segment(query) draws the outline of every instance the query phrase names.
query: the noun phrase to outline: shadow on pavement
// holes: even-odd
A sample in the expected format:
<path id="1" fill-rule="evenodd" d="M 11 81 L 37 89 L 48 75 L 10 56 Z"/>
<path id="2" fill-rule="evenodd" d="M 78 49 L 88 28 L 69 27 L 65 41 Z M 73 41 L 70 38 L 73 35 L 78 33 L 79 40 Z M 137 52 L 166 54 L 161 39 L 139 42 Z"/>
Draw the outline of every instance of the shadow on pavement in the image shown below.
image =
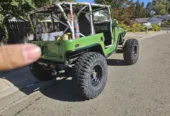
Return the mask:
<path id="1" fill-rule="evenodd" d="M 107 59 L 107 62 L 109 66 L 126 66 L 124 62 L 124 60 L 116 59 Z"/>
<path id="2" fill-rule="evenodd" d="M 78 102 L 85 101 L 85 99 L 77 94 L 77 90 L 75 86 L 74 80 L 71 76 L 71 74 L 67 74 L 67 76 L 64 72 L 63 74 L 61 74 L 56 78 L 60 78 L 64 77 L 64 78 L 60 80 L 56 80 L 53 84 L 45 89 L 40 90 L 41 93 L 46 96 L 53 99 L 61 101 L 72 102 Z"/>
<path id="3" fill-rule="evenodd" d="M 69 102 L 77 102 L 83 101 L 87 100 L 83 98 L 78 95 L 77 92 L 74 82 L 74 78 L 70 80 L 70 79 L 67 78 L 71 77 L 71 74 L 67 74 L 67 75 L 63 73 L 64 74 L 59 75 L 59 77 L 65 77 L 64 79 L 60 80 L 56 80 L 52 85 L 45 89 L 41 90 L 40 90 L 42 94 L 50 98 L 57 100 Z M 124 64 L 124 60 L 116 59 L 107 59 L 107 61 L 108 65 L 113 66 L 127 66 Z"/>
<path id="4" fill-rule="evenodd" d="M 33 92 L 38 88 L 40 81 L 36 80 L 32 74 L 30 73 L 29 68 L 27 65 L 26 67 L 24 67 L 17 69 L 9 71 L 0 72 L 0 79 L 4 78 L 2 79 L 6 80 L 4 82 L 4 84 L 5 82 L 4 87 L 0 87 L 3 89 L 3 88 L 7 88 L 9 89 L 13 87 L 16 87 L 21 91 L 28 95 L 29 94 Z M 5 87 L 5 86 L 9 86 L 10 87 Z"/>
<path id="5" fill-rule="evenodd" d="M 56 80 L 56 79 L 49 81 L 39 81 L 36 79 L 34 77 L 29 70 L 29 66 L 18 69 L 4 72 L 0 72 L 0 78 L 4 77 L 5 80 L 9 81 L 8 83 L 13 86 L 18 88 L 21 91 L 27 95 L 28 95 L 36 91 L 39 91 L 44 95 L 48 97 L 56 100 L 73 102 L 82 101 L 84 101 L 84 99 L 80 97 L 76 94 L 76 91 L 74 87 L 74 82 L 72 79 L 72 78 L 68 80 L 68 76 L 69 78 L 71 74 L 66 74 L 62 73 L 56 78 L 62 78 L 64 79 Z"/>
<path id="6" fill-rule="evenodd" d="M 121 49 L 119 49 L 115 52 L 118 54 L 122 54 L 123 52 L 123 50 Z"/>
<path id="7" fill-rule="evenodd" d="M 60 81 L 56 81 L 56 83 L 48 88 L 40 90 L 41 93 L 47 97 L 49 97 L 49 98 L 61 101 L 70 102 L 78 102 L 85 101 L 85 99 L 77 95 L 75 91 L 73 81 L 71 80 L 62 80 Z"/>
<path id="8" fill-rule="evenodd" d="M 63 78 L 59 80 L 55 79 L 51 81 L 44 82 L 36 80 L 29 70 L 29 67 L 27 66 L 22 68 L 6 72 L 0 72 L 0 78 L 4 77 L 4 79 L 10 82 L 12 86 L 14 86 L 18 88 L 21 91 L 28 95 L 34 92 L 39 90 L 42 94 L 50 98 L 57 100 L 71 102 L 85 101 L 85 99 L 81 97 L 77 94 L 77 90 L 74 83 L 75 81 L 71 78 L 70 80 L 71 75 L 69 74 L 61 74 L 57 77 L 59 78 L 63 77 Z M 124 61 L 119 59 L 107 59 L 107 61 L 108 65 L 113 66 L 126 66 L 124 63 Z M 41 86 L 44 85 L 48 85 L 44 87 Z M 69 77 L 69 80 L 68 78 Z"/>

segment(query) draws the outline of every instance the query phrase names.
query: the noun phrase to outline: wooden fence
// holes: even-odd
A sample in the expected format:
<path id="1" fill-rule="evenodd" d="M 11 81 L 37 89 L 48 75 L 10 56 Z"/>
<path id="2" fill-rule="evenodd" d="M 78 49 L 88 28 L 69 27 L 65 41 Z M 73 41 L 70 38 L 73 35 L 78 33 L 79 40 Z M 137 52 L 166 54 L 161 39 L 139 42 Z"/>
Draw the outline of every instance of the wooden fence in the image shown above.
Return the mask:
<path id="1" fill-rule="evenodd" d="M 6 25 L 7 27 L 8 35 L 8 39 L 7 43 L 9 44 L 24 43 L 28 36 L 30 35 L 31 31 L 31 27 L 29 22 L 10 22 Z M 4 31 L 1 29 L 0 30 L 0 35 L 1 41 L 5 35 Z"/>

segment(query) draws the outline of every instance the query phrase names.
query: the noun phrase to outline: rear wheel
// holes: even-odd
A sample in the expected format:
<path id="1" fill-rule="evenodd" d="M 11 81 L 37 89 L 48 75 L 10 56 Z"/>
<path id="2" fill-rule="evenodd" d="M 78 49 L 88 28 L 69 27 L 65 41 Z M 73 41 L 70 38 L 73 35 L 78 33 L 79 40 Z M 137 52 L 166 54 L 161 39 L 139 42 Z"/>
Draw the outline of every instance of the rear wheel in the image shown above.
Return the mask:
<path id="1" fill-rule="evenodd" d="M 100 54 L 96 53 L 90 53 L 92 52 L 88 53 L 87 53 L 81 56 L 76 63 L 74 69 L 74 75 L 79 94 L 87 99 L 91 99 L 95 98 L 100 95 L 104 88 L 107 80 L 108 70 L 106 59 Z"/>
<path id="2" fill-rule="evenodd" d="M 130 39 L 126 41 L 123 49 L 124 53 L 123 54 L 124 60 L 127 65 L 131 65 L 136 63 L 138 61 L 139 55 L 139 44 L 137 40 L 135 39 Z"/>
<path id="3" fill-rule="evenodd" d="M 51 70 L 45 67 L 44 67 L 36 62 L 37 63 L 33 63 L 30 67 L 30 70 L 33 75 L 34 75 L 36 79 L 43 81 L 47 81 L 51 80 L 55 78 L 55 76 L 53 76 Z"/>

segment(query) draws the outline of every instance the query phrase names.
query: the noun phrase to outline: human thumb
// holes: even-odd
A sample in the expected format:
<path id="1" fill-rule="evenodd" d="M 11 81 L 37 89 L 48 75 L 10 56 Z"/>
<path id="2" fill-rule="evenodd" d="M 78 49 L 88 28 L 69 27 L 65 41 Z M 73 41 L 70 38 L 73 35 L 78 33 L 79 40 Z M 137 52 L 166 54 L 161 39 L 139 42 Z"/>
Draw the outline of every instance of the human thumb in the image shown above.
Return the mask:
<path id="1" fill-rule="evenodd" d="M 30 64 L 34 62 L 39 59 L 39 58 L 41 55 L 41 49 L 37 46 L 33 44 L 17 44 L 15 45 L 8 45 L 0 47 L 0 71 L 4 71 L 13 69 L 22 67 Z"/>

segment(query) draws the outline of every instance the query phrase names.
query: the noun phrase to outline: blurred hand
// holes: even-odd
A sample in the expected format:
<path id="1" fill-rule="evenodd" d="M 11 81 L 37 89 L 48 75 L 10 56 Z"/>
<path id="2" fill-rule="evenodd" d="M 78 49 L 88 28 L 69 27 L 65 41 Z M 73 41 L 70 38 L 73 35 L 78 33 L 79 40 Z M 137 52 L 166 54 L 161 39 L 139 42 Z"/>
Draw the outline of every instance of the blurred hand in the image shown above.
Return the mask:
<path id="1" fill-rule="evenodd" d="M 8 45 L 0 47 L 0 71 L 4 71 L 18 68 L 28 65 L 38 60 L 41 55 L 41 49 L 37 46 L 33 44 L 18 44 L 14 45 Z"/>

